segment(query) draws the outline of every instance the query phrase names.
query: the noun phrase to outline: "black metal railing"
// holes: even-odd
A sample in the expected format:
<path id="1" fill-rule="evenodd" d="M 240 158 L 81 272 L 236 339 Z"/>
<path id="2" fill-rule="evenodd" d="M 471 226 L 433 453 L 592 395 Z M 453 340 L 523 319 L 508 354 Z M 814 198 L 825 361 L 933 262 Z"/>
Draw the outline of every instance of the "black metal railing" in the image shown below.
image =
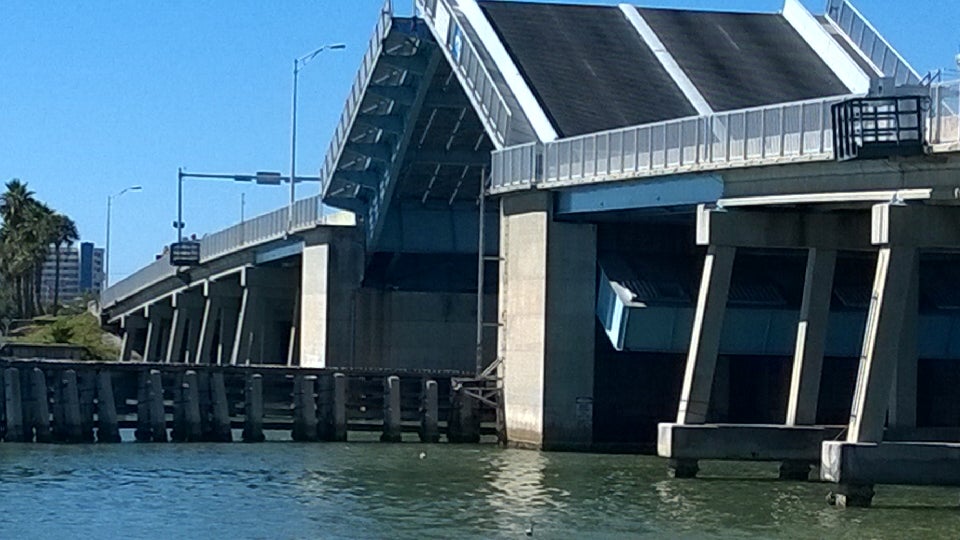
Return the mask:
<path id="1" fill-rule="evenodd" d="M 925 153 L 927 146 L 924 130 L 924 114 L 929 108 L 929 98 L 925 96 L 899 96 L 895 97 L 872 97 L 851 99 L 832 105 L 832 117 L 835 159 L 839 161 L 858 159 L 875 159 L 896 156 L 911 156 Z"/>

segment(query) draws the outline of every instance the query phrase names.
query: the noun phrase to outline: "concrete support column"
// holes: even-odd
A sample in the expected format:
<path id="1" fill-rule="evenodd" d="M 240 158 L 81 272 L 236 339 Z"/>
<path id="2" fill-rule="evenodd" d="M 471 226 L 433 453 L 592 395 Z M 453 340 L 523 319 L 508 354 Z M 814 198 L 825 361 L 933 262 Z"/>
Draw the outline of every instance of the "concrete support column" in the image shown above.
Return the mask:
<path id="1" fill-rule="evenodd" d="M 205 300 L 201 324 L 198 339 L 197 351 L 193 359 L 194 363 L 199 364 L 207 364 L 212 363 L 211 358 L 213 350 L 215 330 L 220 321 L 222 306 L 222 301 L 219 297 L 208 296 Z"/>
<path id="2" fill-rule="evenodd" d="M 230 365 L 248 365 L 252 363 L 257 363 L 258 358 L 251 361 L 254 355 L 257 336 L 257 332 L 261 327 L 261 316 L 257 290 L 253 287 L 244 287 L 241 299 L 241 303 L 237 321 Z"/>
<path id="3" fill-rule="evenodd" d="M 239 298 L 234 302 L 226 303 L 221 307 L 219 315 L 219 341 L 214 356 L 215 363 L 219 365 L 224 365 L 232 361 L 234 347 L 237 335 L 237 327 L 240 315 L 240 300 Z"/>
<path id="4" fill-rule="evenodd" d="M 890 392 L 896 370 L 899 353 L 898 345 L 905 318 L 904 313 L 907 308 L 911 280 L 915 279 L 917 248 L 910 246 L 892 246 L 886 245 L 879 250 L 872 296 L 869 308 L 860 363 L 851 412 L 847 441 L 877 443 L 882 441 Z"/>
<path id="5" fill-rule="evenodd" d="M 786 425 L 813 425 L 816 420 L 819 391 L 832 291 L 833 280 L 837 256 L 837 250 L 810 248 L 808 253 L 803 294 L 797 331 L 790 390 L 787 409 Z"/>
<path id="6" fill-rule="evenodd" d="M 909 279 L 901 333 L 898 345 L 897 366 L 894 373 L 887 420 L 889 428 L 909 430 L 917 427 L 917 391 L 919 309 L 919 255 L 914 258 L 914 268 Z"/>
<path id="7" fill-rule="evenodd" d="M 530 193 L 504 198 L 501 203 L 501 249 L 499 354 L 504 358 L 499 374 L 503 378 L 506 433 L 509 443 L 548 450 L 589 448 L 592 442 L 592 424 L 596 275 L 596 229 L 595 225 L 554 222 L 552 212 L 552 193 Z"/>
<path id="8" fill-rule="evenodd" d="M 285 316 L 293 307 L 293 301 L 298 275 L 297 269 L 278 267 L 244 268 L 240 276 L 240 286 L 242 290 L 239 313 L 230 364 L 239 365 L 259 364 L 267 362 L 278 364 L 286 364 L 286 351 L 282 349 L 277 320 L 290 320 Z M 285 328 L 282 333 L 289 334 L 289 328 Z"/>
<path id="9" fill-rule="evenodd" d="M 354 338 L 356 330 L 356 320 L 354 308 L 362 274 L 363 258 L 362 245 L 355 237 L 354 231 L 340 231 L 330 230 L 328 235 L 316 243 L 303 247 L 299 303 L 299 325 L 300 343 L 299 366 L 307 367 L 352 366 L 354 358 Z"/>
<path id="10" fill-rule="evenodd" d="M 156 304 L 149 305 L 145 308 L 147 323 L 147 331 L 145 348 L 143 358 L 144 362 L 160 362 L 166 359 L 167 347 L 170 331 L 171 315 L 172 313 L 169 305 L 163 301 Z"/>
<path id="11" fill-rule="evenodd" d="M 123 330 L 123 334 L 118 361 L 130 361 L 135 351 L 140 333 L 147 329 L 147 321 L 142 314 L 137 313 L 125 316 L 121 318 L 121 327 Z"/>
<path id="12" fill-rule="evenodd" d="M 166 363 L 182 363 L 189 360 L 196 352 L 200 321 L 202 316 L 203 300 L 199 290 L 183 292 L 175 294 L 172 299 L 173 315 L 165 358 Z"/>
<path id="13" fill-rule="evenodd" d="M 736 248 L 723 246 L 710 246 L 706 255 L 697 304 L 677 418 L 677 424 L 700 424 L 706 421 L 716 365 L 723 322 Z"/>
<path id="14" fill-rule="evenodd" d="M 299 342 L 300 304 L 302 294 L 298 288 L 297 294 L 294 298 L 294 306 L 287 347 L 286 366 L 299 365 Z"/>

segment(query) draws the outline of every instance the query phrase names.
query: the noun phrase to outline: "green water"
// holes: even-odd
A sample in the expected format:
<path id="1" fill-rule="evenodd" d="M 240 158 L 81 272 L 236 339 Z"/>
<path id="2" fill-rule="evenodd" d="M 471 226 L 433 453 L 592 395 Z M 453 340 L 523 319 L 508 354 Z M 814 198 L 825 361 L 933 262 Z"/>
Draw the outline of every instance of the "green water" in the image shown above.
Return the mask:
<path id="1" fill-rule="evenodd" d="M 358 443 L 277 443 L 254 444 L 136 444 L 65 446 L 0 443 L 0 538 L 524 538 L 532 524 L 533 538 L 957 538 L 960 534 L 960 492 L 947 489 L 878 486 L 874 509 L 842 510 L 825 504 L 826 484 L 776 481 L 775 464 L 706 463 L 700 480 L 668 480 L 664 461 L 655 457 L 541 453 L 482 446 Z"/>

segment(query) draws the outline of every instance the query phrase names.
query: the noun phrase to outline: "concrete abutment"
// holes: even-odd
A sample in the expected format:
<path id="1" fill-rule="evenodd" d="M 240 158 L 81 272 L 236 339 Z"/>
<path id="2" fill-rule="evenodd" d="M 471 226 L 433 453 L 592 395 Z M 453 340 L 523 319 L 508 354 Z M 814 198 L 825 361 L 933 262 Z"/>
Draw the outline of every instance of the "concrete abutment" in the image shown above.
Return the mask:
<path id="1" fill-rule="evenodd" d="M 556 222 L 553 216 L 552 195 L 548 193 L 530 193 L 501 200 L 501 225 L 500 314 L 499 354 L 504 360 L 499 372 L 503 380 L 503 401 L 507 439 L 510 444 L 548 450 L 586 450 L 592 445 L 597 231 L 595 225 Z"/>

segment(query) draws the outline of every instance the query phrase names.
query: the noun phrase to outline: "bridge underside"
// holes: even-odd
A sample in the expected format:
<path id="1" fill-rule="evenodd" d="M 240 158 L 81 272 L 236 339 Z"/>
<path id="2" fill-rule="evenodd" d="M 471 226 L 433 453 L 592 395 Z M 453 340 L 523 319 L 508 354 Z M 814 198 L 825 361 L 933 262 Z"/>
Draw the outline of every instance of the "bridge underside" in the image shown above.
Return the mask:
<path id="1" fill-rule="evenodd" d="M 323 202 L 356 213 L 359 225 L 296 238 L 297 250 L 272 261 L 250 262 L 238 273 L 222 273 L 191 280 L 173 295 L 125 312 L 131 350 L 151 359 L 218 363 L 273 362 L 313 367 L 476 368 L 477 307 L 488 314 L 482 335 L 483 366 L 498 360 L 507 438 L 513 444 L 545 449 L 654 448 L 658 423 L 681 416 L 681 426 L 718 422 L 808 425 L 847 423 L 868 354 L 889 358 L 864 346 L 876 320 L 877 276 L 890 247 L 871 241 L 872 204 L 904 201 L 953 212 L 958 162 L 954 155 L 840 164 L 830 160 L 830 96 L 855 87 L 831 61 L 842 45 L 844 66 L 856 65 L 862 83 L 880 72 L 823 19 L 797 15 L 681 14 L 631 8 L 438 0 L 417 2 L 426 19 L 390 18 L 373 40 L 324 168 Z M 960 401 L 951 388 L 960 378 L 960 318 L 951 285 L 956 278 L 960 241 L 923 249 L 915 273 L 896 261 L 896 288 L 921 275 L 912 339 L 897 354 L 890 432 L 960 435 Z M 817 75 L 784 90 L 804 75 L 773 60 L 746 74 L 740 67 L 742 50 L 759 51 L 790 26 L 789 46 L 773 55 L 796 56 Z M 701 242 L 702 205 L 725 205 L 729 239 Z M 681 29 L 699 21 L 730 40 L 714 52 L 683 43 Z M 493 155 L 507 175 L 489 200 L 480 197 L 491 167 L 491 151 L 507 142 L 521 145 Z M 818 103 L 710 117 L 707 113 L 811 97 Z M 672 105 L 661 108 L 631 76 L 657 71 L 655 96 L 666 95 Z M 608 132 L 604 130 L 695 114 L 704 115 L 681 123 Z M 833 40 L 833 56 L 814 49 L 805 31 Z M 574 32 L 578 20 L 609 35 Z M 657 32 L 674 57 L 650 43 Z M 635 58 L 645 69 L 623 73 Z M 626 87 L 611 96 L 609 80 Z"/>

